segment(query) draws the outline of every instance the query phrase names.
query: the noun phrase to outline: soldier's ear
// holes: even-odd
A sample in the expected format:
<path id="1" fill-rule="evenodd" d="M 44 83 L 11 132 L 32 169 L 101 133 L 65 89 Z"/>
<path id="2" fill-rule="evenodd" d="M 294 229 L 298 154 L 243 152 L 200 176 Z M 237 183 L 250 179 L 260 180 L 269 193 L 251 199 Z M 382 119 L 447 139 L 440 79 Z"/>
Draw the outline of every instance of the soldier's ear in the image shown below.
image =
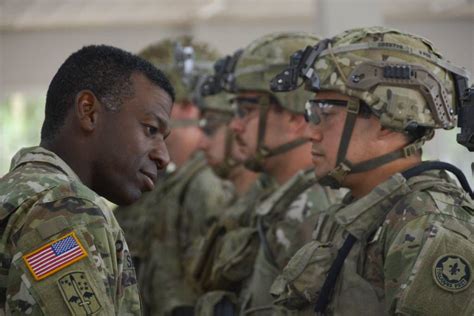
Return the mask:
<path id="1" fill-rule="evenodd" d="M 290 113 L 290 119 L 289 117 L 290 123 L 290 131 L 299 136 L 303 135 L 306 128 L 307 123 L 306 122 L 303 115 L 296 114 L 292 113 Z"/>
<path id="2" fill-rule="evenodd" d="M 76 95 L 75 102 L 75 114 L 78 120 L 80 127 L 85 131 L 90 132 L 94 130 L 96 126 L 99 114 L 100 107 L 100 103 L 94 94 L 94 93 L 89 90 L 82 90 Z"/>

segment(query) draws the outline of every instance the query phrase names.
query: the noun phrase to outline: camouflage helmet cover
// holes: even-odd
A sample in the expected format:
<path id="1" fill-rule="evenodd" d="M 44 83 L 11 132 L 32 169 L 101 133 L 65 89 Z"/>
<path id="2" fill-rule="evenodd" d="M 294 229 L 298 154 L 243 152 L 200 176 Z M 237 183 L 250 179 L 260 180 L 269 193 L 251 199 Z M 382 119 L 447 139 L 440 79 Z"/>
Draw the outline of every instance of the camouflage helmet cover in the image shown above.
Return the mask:
<path id="1" fill-rule="evenodd" d="M 383 126 L 400 131 L 405 131 L 412 125 L 433 128 L 442 128 L 449 129 L 454 127 L 455 121 L 453 116 L 456 98 L 453 77 L 451 72 L 441 65 L 449 65 L 429 41 L 421 37 L 400 32 L 396 30 L 382 27 L 352 29 L 344 32 L 332 38 L 328 47 L 316 60 L 313 67 L 319 78 L 319 90 L 331 90 L 355 97 L 365 102 L 371 109 L 374 114 L 379 117 Z M 362 45 L 360 49 L 344 50 L 347 46 L 360 43 L 377 44 L 383 44 L 378 46 L 373 45 L 370 49 Z"/>
<path id="2" fill-rule="evenodd" d="M 254 41 L 244 49 L 237 62 L 234 73 L 235 77 L 235 92 L 258 91 L 271 93 L 278 101 L 282 107 L 292 112 L 299 113 L 304 113 L 306 101 L 314 94 L 302 89 L 300 89 L 286 93 L 273 93 L 270 89 L 269 82 L 273 77 L 287 67 L 288 59 L 296 50 L 309 45 L 314 45 L 320 39 L 312 34 L 301 32 L 280 32 L 266 35 Z"/>
<path id="3" fill-rule="evenodd" d="M 214 61 L 220 57 L 217 51 L 205 43 L 196 41 L 191 36 L 179 36 L 181 37 L 165 39 L 149 46 L 142 50 L 139 55 L 149 61 L 166 74 L 175 89 L 176 95 L 176 102 L 192 101 L 192 93 L 198 81 L 198 77 L 211 72 Z M 186 85 L 182 71 L 176 57 L 177 47 L 193 47 L 194 62 L 198 65 L 193 68 L 192 79 L 190 85 Z"/>
<path id="4" fill-rule="evenodd" d="M 210 75 L 200 76 L 198 84 L 197 83 L 192 95 L 193 102 L 199 107 L 201 111 L 212 111 L 222 113 L 224 116 L 233 115 L 233 110 L 231 105 L 231 101 L 233 94 L 223 91 L 223 90 L 215 94 L 203 95 L 202 90 L 202 86 L 206 81 Z"/>

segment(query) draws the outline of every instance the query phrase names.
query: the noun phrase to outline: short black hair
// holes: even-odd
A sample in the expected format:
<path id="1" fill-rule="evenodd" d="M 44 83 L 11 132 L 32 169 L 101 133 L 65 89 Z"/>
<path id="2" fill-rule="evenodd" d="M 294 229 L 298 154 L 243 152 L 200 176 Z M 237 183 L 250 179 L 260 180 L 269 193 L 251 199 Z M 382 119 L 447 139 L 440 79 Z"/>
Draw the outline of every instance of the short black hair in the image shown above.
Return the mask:
<path id="1" fill-rule="evenodd" d="M 45 109 L 45 118 L 41 132 L 41 140 L 51 141 L 57 134 L 74 102 L 77 93 L 83 90 L 90 90 L 107 109 L 118 111 L 125 97 L 131 97 L 134 93 L 131 79 L 132 73 L 140 73 L 167 93 L 174 103 L 175 93 L 171 84 L 164 74 L 149 62 L 138 56 L 115 47 L 104 45 L 90 45 L 82 48 L 69 56 L 56 73 L 49 86 L 47 93 Z"/>

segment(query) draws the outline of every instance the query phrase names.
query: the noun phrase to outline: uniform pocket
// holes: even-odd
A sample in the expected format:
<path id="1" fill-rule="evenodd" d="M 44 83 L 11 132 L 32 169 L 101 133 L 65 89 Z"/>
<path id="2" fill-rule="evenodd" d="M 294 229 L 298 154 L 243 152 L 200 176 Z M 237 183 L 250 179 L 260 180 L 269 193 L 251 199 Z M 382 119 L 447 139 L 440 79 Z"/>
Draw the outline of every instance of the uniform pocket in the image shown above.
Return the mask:
<path id="1" fill-rule="evenodd" d="M 275 304 L 282 305 L 290 309 L 302 309 L 310 303 L 316 301 L 327 274 L 337 254 L 337 248 L 330 243 L 322 243 L 318 241 L 312 241 L 301 248 L 292 258 L 284 269 L 281 275 L 277 277 L 272 285 L 270 292 L 275 299 Z"/>

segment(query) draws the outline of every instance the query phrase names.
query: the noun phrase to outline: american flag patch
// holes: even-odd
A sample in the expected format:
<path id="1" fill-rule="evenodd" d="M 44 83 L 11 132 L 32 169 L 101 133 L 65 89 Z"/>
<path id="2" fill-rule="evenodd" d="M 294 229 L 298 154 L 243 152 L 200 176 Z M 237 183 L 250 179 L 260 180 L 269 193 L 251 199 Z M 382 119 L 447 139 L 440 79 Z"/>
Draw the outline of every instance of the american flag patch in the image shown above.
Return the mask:
<path id="1" fill-rule="evenodd" d="M 28 254 L 23 257 L 24 261 L 36 280 L 40 280 L 45 278 L 78 261 L 87 256 L 87 253 L 81 244 L 74 232 L 72 232 L 56 240 L 55 240 Z"/>

